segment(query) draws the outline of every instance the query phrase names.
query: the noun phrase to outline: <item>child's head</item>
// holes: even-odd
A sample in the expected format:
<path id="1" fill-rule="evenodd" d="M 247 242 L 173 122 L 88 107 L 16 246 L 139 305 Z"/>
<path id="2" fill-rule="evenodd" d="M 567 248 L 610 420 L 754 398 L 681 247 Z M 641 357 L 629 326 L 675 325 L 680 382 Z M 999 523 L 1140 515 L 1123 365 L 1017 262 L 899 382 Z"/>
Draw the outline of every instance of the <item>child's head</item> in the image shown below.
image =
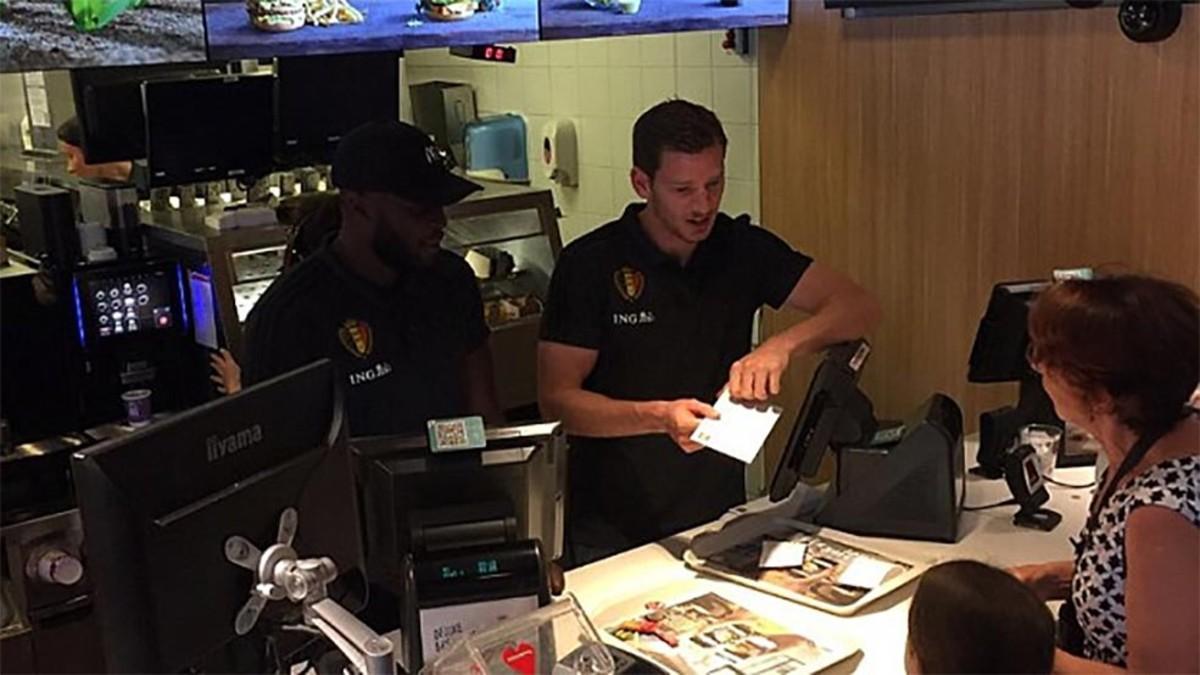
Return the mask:
<path id="1" fill-rule="evenodd" d="M 910 606 L 907 658 L 908 671 L 923 673 L 1049 673 L 1053 665 L 1055 625 L 1049 609 L 1029 588 L 1008 573 L 979 562 L 962 560 L 935 565 L 922 575 Z"/>

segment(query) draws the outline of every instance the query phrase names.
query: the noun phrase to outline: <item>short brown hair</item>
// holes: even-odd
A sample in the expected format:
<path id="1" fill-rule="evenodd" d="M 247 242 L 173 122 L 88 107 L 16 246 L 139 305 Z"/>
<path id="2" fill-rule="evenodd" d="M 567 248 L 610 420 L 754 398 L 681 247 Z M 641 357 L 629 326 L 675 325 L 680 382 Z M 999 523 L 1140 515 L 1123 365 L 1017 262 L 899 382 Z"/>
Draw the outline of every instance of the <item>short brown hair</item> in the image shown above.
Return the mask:
<path id="1" fill-rule="evenodd" d="M 660 165 L 662 153 L 668 150 L 687 153 L 697 153 L 719 144 L 723 152 L 727 146 L 727 138 L 719 120 L 711 110 L 697 104 L 681 99 L 672 99 L 658 104 L 645 111 L 636 121 L 633 130 L 633 165 L 653 178 Z"/>
<path id="2" fill-rule="evenodd" d="M 1196 292 L 1182 285 L 1146 276 L 1122 275 L 1087 281 L 1077 280 L 1055 283 L 1036 298 L 1029 317 L 1030 362 L 1053 369 L 1087 398 L 1104 392 L 1114 401 L 1114 413 L 1120 423 L 1139 434 L 1168 430 L 1183 416 L 1184 406 L 1200 381 L 1200 311 Z"/>
<path id="3" fill-rule="evenodd" d="M 930 567 L 921 577 L 910 606 L 908 618 L 909 643 L 922 673 L 1048 673 L 1052 670 L 1055 644 L 1055 625 L 1049 609 L 1029 588 L 1007 572 L 976 561 L 957 560 Z"/>

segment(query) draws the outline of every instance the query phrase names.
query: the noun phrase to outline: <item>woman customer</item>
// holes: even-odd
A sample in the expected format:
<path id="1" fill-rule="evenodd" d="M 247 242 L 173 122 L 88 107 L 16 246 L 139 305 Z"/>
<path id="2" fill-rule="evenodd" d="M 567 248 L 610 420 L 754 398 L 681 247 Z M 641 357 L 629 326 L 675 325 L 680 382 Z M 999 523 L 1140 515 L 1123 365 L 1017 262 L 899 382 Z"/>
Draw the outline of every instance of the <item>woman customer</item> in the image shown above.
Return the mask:
<path id="1" fill-rule="evenodd" d="M 1200 311 L 1195 291 L 1177 284 L 1141 276 L 1121 276 L 1090 281 L 1067 281 L 1053 285 L 1036 299 L 1029 318 L 1030 359 L 1060 417 L 1098 438 L 1109 464 L 1091 505 L 1089 519 L 1075 541 L 1075 560 L 1029 565 L 1011 570 L 1045 600 L 1064 599 L 1054 671 L 1067 673 L 1134 672 L 1200 672 L 1200 482 L 1200 421 L 1187 403 L 1200 377 Z"/>

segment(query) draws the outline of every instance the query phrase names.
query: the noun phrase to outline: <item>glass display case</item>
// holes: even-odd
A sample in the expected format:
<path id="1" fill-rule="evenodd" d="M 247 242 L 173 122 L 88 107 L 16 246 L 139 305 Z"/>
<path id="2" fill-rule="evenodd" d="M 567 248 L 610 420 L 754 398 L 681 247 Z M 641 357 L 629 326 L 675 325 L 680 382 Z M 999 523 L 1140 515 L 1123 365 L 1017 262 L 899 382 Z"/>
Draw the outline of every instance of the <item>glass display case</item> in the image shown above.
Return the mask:
<path id="1" fill-rule="evenodd" d="M 192 311 L 195 315 L 197 340 L 212 348 L 221 343 L 239 357 L 242 353 L 243 325 L 253 306 L 282 271 L 289 229 L 279 225 L 227 230 L 216 230 L 198 222 L 180 219 L 169 222 L 144 222 L 148 241 L 155 251 L 180 259 L 188 270 Z M 206 320 L 212 324 L 206 330 L 202 323 Z M 210 306 L 214 311 L 205 312 L 204 308 Z"/>
<path id="2" fill-rule="evenodd" d="M 554 265 L 562 246 L 553 194 L 550 190 L 487 183 L 485 190 L 446 210 L 448 223 L 443 246 L 465 258 L 480 282 L 486 320 L 493 331 L 491 341 L 496 382 L 502 407 L 507 411 L 537 413 L 532 408 L 536 403 L 536 347 L 541 314 Z"/>

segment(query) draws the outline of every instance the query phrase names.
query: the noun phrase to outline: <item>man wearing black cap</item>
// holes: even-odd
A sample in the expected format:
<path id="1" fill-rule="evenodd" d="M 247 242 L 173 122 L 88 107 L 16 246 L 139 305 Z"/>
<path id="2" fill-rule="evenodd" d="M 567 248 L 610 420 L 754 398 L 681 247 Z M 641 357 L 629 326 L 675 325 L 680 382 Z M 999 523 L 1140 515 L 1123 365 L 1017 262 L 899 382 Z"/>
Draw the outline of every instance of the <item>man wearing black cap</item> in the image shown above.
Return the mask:
<path id="1" fill-rule="evenodd" d="M 475 414 L 497 421 L 500 414 L 494 387 L 488 337 L 478 285 L 470 268 L 461 258 L 439 247 L 446 224 L 443 208 L 482 188 L 449 172 L 444 155 L 419 129 L 397 121 L 368 123 L 344 137 L 334 157 L 332 178 L 340 193 L 342 227 L 328 245 L 279 279 L 256 304 L 248 319 L 244 379 L 250 385 L 323 357 L 332 358 L 343 379 L 350 430 L 355 436 L 423 431 L 426 420 Z"/>

